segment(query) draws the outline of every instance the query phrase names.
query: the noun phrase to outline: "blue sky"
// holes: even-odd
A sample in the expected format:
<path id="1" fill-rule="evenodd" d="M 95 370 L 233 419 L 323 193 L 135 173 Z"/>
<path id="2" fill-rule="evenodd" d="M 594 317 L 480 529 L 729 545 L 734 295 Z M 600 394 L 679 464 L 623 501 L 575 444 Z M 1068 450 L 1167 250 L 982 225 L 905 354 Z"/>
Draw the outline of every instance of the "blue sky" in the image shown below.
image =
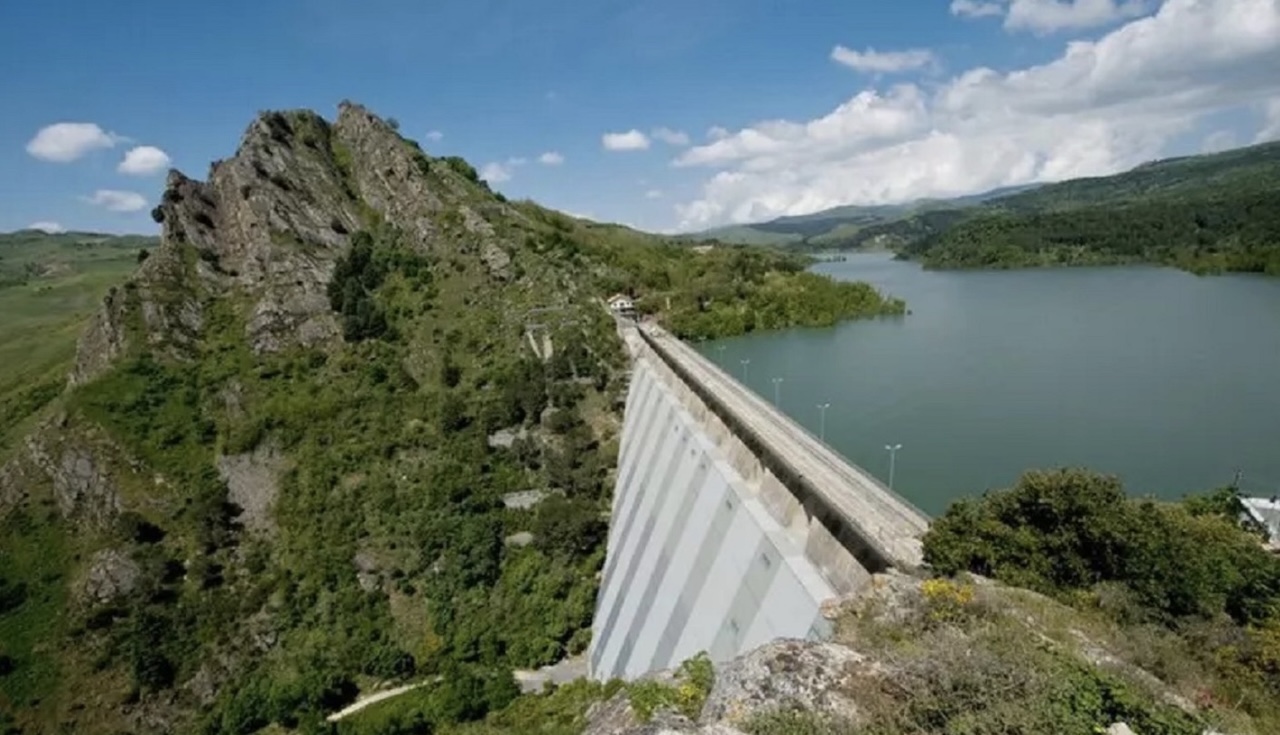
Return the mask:
<path id="1" fill-rule="evenodd" d="M 7 105 L 0 127 L 0 231 L 46 222 L 73 229 L 154 232 L 147 212 L 161 194 L 165 162 L 201 178 L 212 160 L 231 155 L 245 126 L 259 110 L 308 106 L 329 117 L 345 97 L 400 120 L 402 132 L 436 154 L 460 154 L 488 172 L 498 190 L 571 212 L 658 230 L 696 228 L 837 206 L 963 193 L 1009 184 L 1120 170 L 1155 156 L 1249 143 L 1276 135 L 1280 124 L 1280 0 L 917 0 L 482 0 L 419 2 L 404 0 L 229 0 L 213 3 L 49 1 L 0 5 L 0 90 Z M 638 132 L 617 140 L 648 143 L 644 149 L 609 150 L 604 135 Z M 557 166 L 538 162 L 549 151 L 564 158 Z"/>

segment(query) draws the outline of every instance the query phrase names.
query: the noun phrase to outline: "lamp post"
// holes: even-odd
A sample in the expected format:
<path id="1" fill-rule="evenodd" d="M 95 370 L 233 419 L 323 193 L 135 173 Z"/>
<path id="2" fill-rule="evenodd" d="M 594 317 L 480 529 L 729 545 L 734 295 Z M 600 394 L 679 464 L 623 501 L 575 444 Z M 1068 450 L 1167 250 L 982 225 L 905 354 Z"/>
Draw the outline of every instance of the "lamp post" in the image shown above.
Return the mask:
<path id="1" fill-rule="evenodd" d="M 890 490 L 893 491 L 896 462 L 896 452 L 902 448 L 902 444 L 885 445 L 885 449 L 890 452 L 890 468 L 888 485 Z"/>
<path id="2" fill-rule="evenodd" d="M 826 403 L 818 404 L 817 407 L 820 411 L 820 439 L 825 442 L 825 417 L 826 411 L 830 406 L 830 402 Z"/>
<path id="3" fill-rule="evenodd" d="M 780 403 L 780 386 L 784 379 L 781 377 L 774 377 L 771 379 L 774 389 L 774 403 L 775 407 L 778 407 Z"/>
<path id="4" fill-rule="evenodd" d="M 749 371 L 749 366 L 751 361 L 748 357 L 739 361 L 743 368 L 743 377 L 742 381 L 744 385 L 747 383 L 747 379 Z"/>
<path id="5" fill-rule="evenodd" d="M 718 344 L 716 348 L 719 354 L 718 362 L 721 367 L 723 367 L 724 363 L 723 359 L 726 345 L 722 344 Z"/>

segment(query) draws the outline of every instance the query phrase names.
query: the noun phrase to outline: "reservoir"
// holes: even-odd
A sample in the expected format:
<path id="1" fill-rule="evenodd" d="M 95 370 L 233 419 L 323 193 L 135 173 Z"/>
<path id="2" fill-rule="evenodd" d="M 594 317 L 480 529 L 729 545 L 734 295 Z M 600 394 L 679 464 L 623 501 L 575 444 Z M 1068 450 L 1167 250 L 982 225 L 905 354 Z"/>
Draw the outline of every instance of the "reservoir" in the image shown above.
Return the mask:
<path id="1" fill-rule="evenodd" d="M 845 280 L 863 280 L 906 301 L 910 314 L 900 318 L 846 322 L 832 328 L 786 330 L 698 344 L 698 348 L 767 400 L 777 399 L 781 408 L 855 463 L 889 482 L 891 445 L 897 444 L 893 488 L 931 515 L 941 514 L 952 500 L 1011 485 L 1025 469 L 1079 466 L 1120 476 L 1130 494 L 1172 499 L 1226 485 L 1240 472 L 1242 491 L 1256 495 L 1280 494 L 1280 279 L 1246 275 L 1200 277 L 1173 269 L 1141 266 L 994 271 L 929 271 L 879 252 L 816 265 L 814 270 Z"/>

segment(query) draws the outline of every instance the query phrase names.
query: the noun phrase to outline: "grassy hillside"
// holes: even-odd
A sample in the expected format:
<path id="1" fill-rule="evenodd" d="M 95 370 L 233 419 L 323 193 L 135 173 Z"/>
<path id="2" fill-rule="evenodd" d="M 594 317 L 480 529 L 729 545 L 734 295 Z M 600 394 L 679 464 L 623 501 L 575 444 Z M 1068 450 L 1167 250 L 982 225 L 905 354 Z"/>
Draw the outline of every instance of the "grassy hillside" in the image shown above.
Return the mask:
<path id="1" fill-rule="evenodd" d="M 112 236 L 89 233 L 46 234 L 39 231 L 29 230 L 0 234 L 0 366 L 0 417 L 0 458 L 15 438 L 11 430 L 61 390 L 74 352 L 75 340 L 109 288 L 121 284 L 137 264 L 140 252 L 155 246 L 157 238 L 136 236 Z"/>
<path id="2" fill-rule="evenodd" d="M 441 678 L 451 684 L 426 713 L 440 726 L 503 708 L 516 693 L 510 670 L 548 664 L 585 649 L 601 564 L 626 373 L 620 342 L 601 299 L 624 289 L 679 333 L 722 334 L 900 311 L 901 305 L 860 284 L 839 284 L 803 272 L 803 259 L 767 250 L 719 247 L 703 252 L 620 227 L 594 224 L 493 195 L 461 158 L 432 158 L 361 107 L 346 104 L 334 124 L 305 111 L 264 114 L 251 125 L 236 156 L 216 165 L 207 184 L 174 175 L 155 214 L 166 233 L 140 266 L 135 252 L 122 252 L 115 274 L 134 271 L 124 284 L 84 305 L 102 304 L 76 360 L 74 387 L 41 393 L 29 418 L 0 414 L 0 429 L 19 437 L 0 466 L 0 732 L 324 732 L 323 717 L 380 684 Z M 20 386 L 65 386 L 69 341 L 48 368 Z M 503 496 L 537 490 L 546 498 L 531 509 L 508 509 Z"/>

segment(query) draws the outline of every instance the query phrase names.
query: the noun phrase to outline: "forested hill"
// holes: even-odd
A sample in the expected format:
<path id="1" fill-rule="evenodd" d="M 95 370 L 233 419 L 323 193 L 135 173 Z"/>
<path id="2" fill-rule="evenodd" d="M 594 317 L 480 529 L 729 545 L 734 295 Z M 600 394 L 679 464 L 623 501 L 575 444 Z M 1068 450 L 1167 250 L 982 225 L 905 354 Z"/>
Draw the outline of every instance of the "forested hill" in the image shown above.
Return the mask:
<path id="1" fill-rule="evenodd" d="M 1067 181 L 1001 199 L 903 239 L 903 253 L 934 267 L 1007 267 L 1140 261 L 1171 264 L 1198 272 L 1244 271 L 1280 274 L 1280 143 L 1270 143 L 1218 154 L 1183 158 L 1149 164 L 1116 176 Z"/>
<path id="2" fill-rule="evenodd" d="M 323 718 L 377 684 L 441 679 L 421 716 L 437 724 L 480 717 L 515 696 L 512 668 L 545 665 L 585 648 L 601 564 L 627 366 L 602 298 L 624 290 L 681 334 L 714 335 L 896 312 L 903 307 L 862 284 L 839 284 L 803 272 L 803 261 L 784 254 L 737 248 L 698 249 L 621 228 L 589 223 L 493 194 L 463 159 L 432 157 L 365 108 L 344 102 L 334 123 L 308 111 L 265 112 L 250 124 L 234 157 L 214 163 L 205 182 L 172 171 L 154 218 L 164 226 L 159 246 L 125 253 L 132 274 L 95 294 L 95 312 L 66 367 L 31 376 L 40 389 L 0 414 L 0 481 L 0 732 L 324 732 Z M 516 492 L 543 499 L 530 509 L 508 508 L 503 499 Z M 26 297 L 44 285 L 29 279 L 0 289 Z"/>

